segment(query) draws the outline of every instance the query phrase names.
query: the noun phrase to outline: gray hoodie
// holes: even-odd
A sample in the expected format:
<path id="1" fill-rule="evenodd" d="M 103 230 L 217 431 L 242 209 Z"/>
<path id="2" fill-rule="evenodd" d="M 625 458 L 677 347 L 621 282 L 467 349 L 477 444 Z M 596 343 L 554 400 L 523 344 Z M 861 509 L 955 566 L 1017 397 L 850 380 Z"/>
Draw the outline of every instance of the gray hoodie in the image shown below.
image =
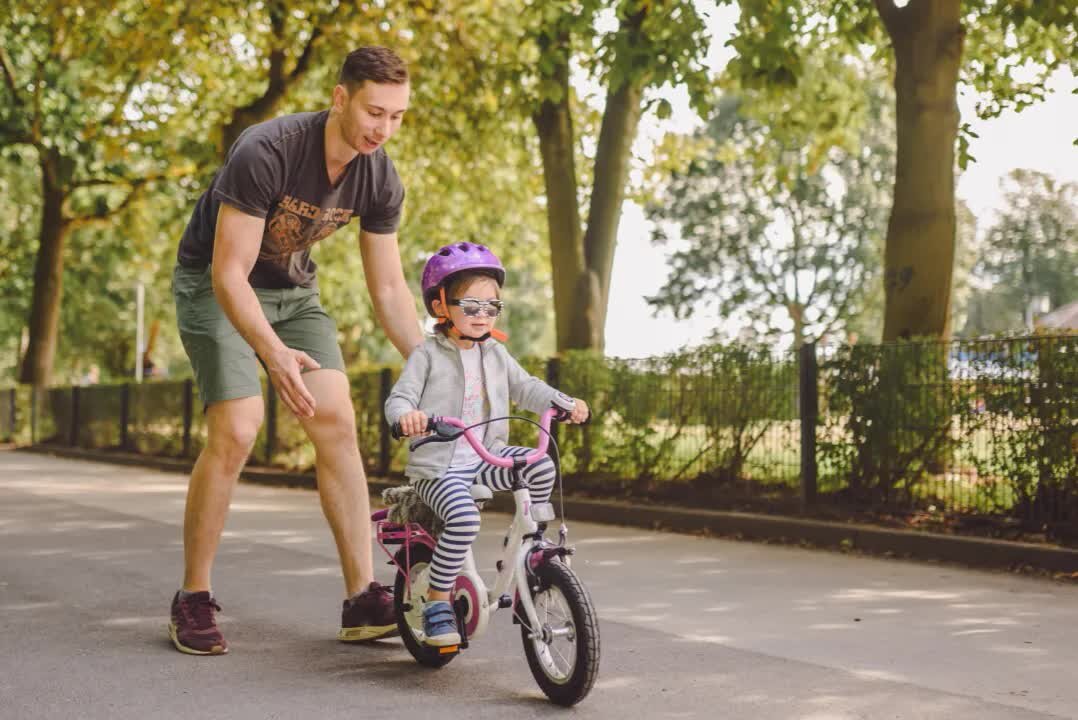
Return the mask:
<path id="1" fill-rule="evenodd" d="M 385 404 L 385 414 L 390 426 L 406 413 L 418 409 L 430 416 L 461 416 L 463 409 L 465 383 L 463 363 L 458 346 L 440 333 L 430 336 L 411 353 Z M 485 387 L 490 406 L 491 418 L 509 415 L 509 400 L 523 409 L 538 414 L 550 408 L 557 391 L 539 379 L 527 373 L 500 342 L 489 339 L 479 344 Z M 453 442 L 427 444 L 411 453 L 404 473 L 411 479 L 427 479 L 441 477 L 450 464 L 454 448 Z M 487 424 L 484 445 L 490 451 L 495 453 L 508 444 L 508 420 Z"/>

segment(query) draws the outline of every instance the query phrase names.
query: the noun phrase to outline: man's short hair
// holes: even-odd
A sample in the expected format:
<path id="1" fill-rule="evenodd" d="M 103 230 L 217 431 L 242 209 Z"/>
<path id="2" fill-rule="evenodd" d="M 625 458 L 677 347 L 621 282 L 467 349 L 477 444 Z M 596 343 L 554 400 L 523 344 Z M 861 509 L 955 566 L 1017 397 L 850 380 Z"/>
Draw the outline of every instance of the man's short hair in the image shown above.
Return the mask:
<path id="1" fill-rule="evenodd" d="M 381 84 L 403 84 L 409 81 L 407 66 L 401 58 L 391 49 L 378 46 L 364 46 L 353 51 L 346 57 L 339 74 L 338 82 L 346 87 L 350 93 L 360 88 L 366 80 Z"/>

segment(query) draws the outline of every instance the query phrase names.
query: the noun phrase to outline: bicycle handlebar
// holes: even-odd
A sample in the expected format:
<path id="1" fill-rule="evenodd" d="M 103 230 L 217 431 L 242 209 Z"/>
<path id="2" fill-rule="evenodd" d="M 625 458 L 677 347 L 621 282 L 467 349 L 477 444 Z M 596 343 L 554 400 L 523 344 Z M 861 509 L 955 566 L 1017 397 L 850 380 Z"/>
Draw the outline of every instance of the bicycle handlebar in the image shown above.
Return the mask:
<path id="1" fill-rule="evenodd" d="M 464 422 L 458 418 L 446 416 L 428 418 L 426 430 L 432 434 L 414 441 L 409 448 L 413 450 L 432 442 L 449 442 L 464 437 L 484 462 L 503 468 L 512 468 L 515 464 L 514 459 L 492 455 L 475 436 Z M 550 425 L 552 420 L 563 421 L 570 417 L 570 410 L 559 406 L 548 408 L 540 417 L 539 425 L 542 430 L 537 449 L 524 457 L 524 464 L 531 464 L 545 456 L 549 442 Z M 399 423 L 393 423 L 391 430 L 392 437 L 399 440 L 405 437 L 401 431 Z"/>

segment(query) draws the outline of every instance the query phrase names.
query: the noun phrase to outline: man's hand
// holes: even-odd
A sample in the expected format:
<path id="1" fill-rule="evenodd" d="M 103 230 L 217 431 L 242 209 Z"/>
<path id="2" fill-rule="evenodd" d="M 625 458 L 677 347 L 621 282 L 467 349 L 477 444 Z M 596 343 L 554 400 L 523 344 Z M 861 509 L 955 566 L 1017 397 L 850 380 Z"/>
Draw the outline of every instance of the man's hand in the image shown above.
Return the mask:
<path id="1" fill-rule="evenodd" d="M 264 359 L 268 375 L 278 395 L 289 409 L 298 417 L 309 418 L 314 417 L 316 404 L 315 400 L 306 387 L 301 374 L 302 369 L 319 369 L 321 365 L 304 352 L 283 347 Z"/>
<path id="2" fill-rule="evenodd" d="M 426 434 L 428 420 L 428 416 L 422 410 L 415 410 L 404 414 L 397 420 L 404 436 L 410 436 L 422 434 Z"/>
<path id="3" fill-rule="evenodd" d="M 574 408 L 570 415 L 569 422 L 571 424 L 579 424 L 585 422 L 591 413 L 586 402 L 578 398 L 574 398 Z"/>

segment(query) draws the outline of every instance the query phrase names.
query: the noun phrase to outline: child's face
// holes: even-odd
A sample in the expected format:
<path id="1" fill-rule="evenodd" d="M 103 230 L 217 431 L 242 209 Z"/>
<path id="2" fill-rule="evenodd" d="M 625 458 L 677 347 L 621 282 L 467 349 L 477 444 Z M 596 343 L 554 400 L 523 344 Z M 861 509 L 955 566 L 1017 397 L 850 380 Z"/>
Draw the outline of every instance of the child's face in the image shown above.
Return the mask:
<path id="1" fill-rule="evenodd" d="M 490 305 L 484 305 L 477 315 L 468 315 L 462 307 L 452 301 L 469 300 L 476 300 L 482 302 L 499 302 L 498 293 L 499 289 L 496 281 L 491 278 L 481 277 L 460 288 L 450 300 L 448 311 L 449 317 L 453 324 L 462 334 L 474 337 L 479 337 L 491 331 L 495 324 L 496 318 L 490 316 L 491 310 Z"/>

